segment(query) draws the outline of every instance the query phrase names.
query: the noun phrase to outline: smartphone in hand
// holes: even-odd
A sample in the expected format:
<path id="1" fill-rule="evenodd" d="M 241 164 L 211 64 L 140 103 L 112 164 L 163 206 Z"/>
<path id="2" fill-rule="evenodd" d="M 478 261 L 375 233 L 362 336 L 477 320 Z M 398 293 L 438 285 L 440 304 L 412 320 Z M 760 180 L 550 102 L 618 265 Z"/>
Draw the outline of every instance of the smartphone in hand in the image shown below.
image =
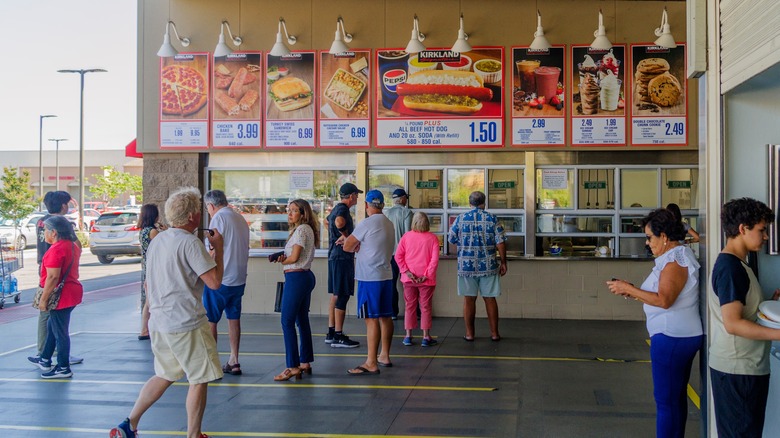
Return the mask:
<path id="1" fill-rule="evenodd" d="M 200 228 L 201 231 L 206 232 L 211 236 L 213 237 L 214 235 L 214 230 L 206 228 Z"/>
<path id="2" fill-rule="evenodd" d="M 268 258 L 269 262 L 273 262 L 271 263 L 277 262 L 280 257 L 284 255 L 284 251 L 280 251 L 269 255 Z"/>

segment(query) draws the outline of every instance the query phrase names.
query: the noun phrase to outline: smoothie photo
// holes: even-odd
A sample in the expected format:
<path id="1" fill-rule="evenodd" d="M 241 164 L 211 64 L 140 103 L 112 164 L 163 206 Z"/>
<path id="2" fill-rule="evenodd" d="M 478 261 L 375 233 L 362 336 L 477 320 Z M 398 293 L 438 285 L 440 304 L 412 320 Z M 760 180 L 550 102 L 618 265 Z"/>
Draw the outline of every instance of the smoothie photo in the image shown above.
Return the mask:
<path id="1" fill-rule="evenodd" d="M 536 86 L 536 93 L 538 97 L 543 97 L 548 100 L 553 98 L 557 94 L 557 92 L 561 69 L 557 67 L 543 66 L 535 69 L 534 74 Z"/>

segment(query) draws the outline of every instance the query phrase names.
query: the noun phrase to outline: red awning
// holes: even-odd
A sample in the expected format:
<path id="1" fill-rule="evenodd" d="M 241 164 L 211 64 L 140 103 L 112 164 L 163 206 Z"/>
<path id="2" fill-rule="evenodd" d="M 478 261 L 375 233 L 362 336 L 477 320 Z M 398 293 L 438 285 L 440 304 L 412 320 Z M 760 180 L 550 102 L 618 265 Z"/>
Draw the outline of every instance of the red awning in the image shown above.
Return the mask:
<path id="1" fill-rule="evenodd" d="M 137 143 L 135 138 L 134 140 L 129 143 L 125 148 L 125 153 L 126 157 L 137 158 L 143 158 L 143 154 L 138 152 L 137 151 L 136 147 Z"/>

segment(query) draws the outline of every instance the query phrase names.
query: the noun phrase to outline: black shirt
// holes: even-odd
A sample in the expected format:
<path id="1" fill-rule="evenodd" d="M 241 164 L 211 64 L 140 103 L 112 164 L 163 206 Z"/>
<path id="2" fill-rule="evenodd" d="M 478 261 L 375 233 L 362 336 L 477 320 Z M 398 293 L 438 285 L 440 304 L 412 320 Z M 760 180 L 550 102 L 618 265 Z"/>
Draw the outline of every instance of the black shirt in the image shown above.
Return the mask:
<path id="1" fill-rule="evenodd" d="M 44 234 L 44 222 L 49 218 L 53 216 L 51 214 L 47 214 L 39 219 L 36 225 L 36 232 L 37 240 L 36 244 L 37 252 L 37 261 L 39 265 L 41 265 L 43 256 L 47 252 L 51 245 L 45 241 Z"/>
<path id="2" fill-rule="evenodd" d="M 354 253 L 350 253 L 343 251 L 343 247 L 335 244 L 335 243 L 342 235 L 336 226 L 335 222 L 337 217 L 342 217 L 345 221 L 345 227 L 347 232 L 347 236 L 351 235 L 354 229 L 354 224 L 347 205 L 340 201 L 332 210 L 330 214 L 327 218 L 329 230 L 329 245 L 328 260 L 350 260 L 354 259 Z"/>

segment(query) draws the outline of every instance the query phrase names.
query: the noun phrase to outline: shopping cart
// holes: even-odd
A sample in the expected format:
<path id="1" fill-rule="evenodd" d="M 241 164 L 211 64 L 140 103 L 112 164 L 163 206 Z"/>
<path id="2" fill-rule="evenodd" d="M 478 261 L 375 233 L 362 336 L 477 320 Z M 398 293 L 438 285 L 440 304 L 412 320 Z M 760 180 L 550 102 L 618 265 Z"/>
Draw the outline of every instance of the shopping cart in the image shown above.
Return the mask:
<path id="1" fill-rule="evenodd" d="M 3 238 L 0 242 L 0 309 L 3 308 L 7 299 L 13 299 L 14 303 L 20 303 L 20 294 L 15 277 L 11 274 L 23 267 L 23 250 L 20 248 L 12 248 L 7 239 Z"/>

